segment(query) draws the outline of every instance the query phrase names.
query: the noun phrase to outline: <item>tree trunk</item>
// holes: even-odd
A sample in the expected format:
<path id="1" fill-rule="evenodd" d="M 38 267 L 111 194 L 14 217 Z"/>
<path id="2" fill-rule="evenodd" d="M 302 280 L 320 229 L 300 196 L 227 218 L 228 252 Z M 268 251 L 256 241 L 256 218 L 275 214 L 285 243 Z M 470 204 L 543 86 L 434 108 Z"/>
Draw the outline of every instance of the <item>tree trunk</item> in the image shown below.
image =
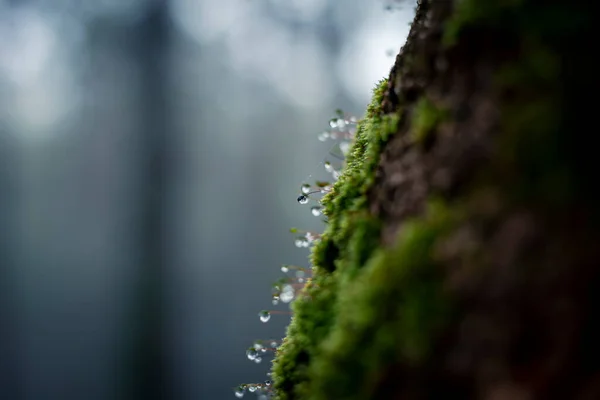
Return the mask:
<path id="1" fill-rule="evenodd" d="M 600 398 L 599 335 L 593 308 L 600 298 L 597 195 L 592 190 L 597 180 L 592 163 L 594 147 L 588 144 L 585 134 L 592 104 L 582 99 L 597 69 L 586 43 L 592 32 L 591 10 L 584 1 L 510 1 L 494 2 L 479 0 L 447 1 L 421 0 L 409 39 L 391 72 L 383 104 L 384 112 L 401 114 L 400 128 L 382 151 L 375 185 L 370 195 L 370 210 L 383 221 L 381 238 L 384 245 L 392 244 L 406 219 L 423 214 L 432 196 L 461 208 L 464 217 L 438 249 L 438 258 L 445 270 L 444 287 L 456 303 L 456 315 L 435 344 L 435 354 L 420 372 L 411 371 L 410 381 L 398 377 L 408 371 L 401 363 L 389 369 L 377 392 L 380 398 L 444 397 L 502 399 Z M 421 143 L 416 146 L 406 138 L 423 128 Z"/>
<path id="2" fill-rule="evenodd" d="M 303 298 L 294 303 L 295 316 L 274 365 L 275 390 L 280 399 L 411 399 L 434 398 L 530 399 L 600 399 L 599 326 L 594 320 L 594 305 L 600 301 L 600 224 L 593 162 L 595 149 L 585 135 L 594 103 L 584 99 L 598 66 L 588 48 L 593 28 L 591 5 L 582 0 L 502 0 L 420 0 L 409 38 L 395 61 L 390 76 L 370 107 L 359 131 L 344 173 L 324 202 L 329 224 L 312 256 L 316 273 Z"/>

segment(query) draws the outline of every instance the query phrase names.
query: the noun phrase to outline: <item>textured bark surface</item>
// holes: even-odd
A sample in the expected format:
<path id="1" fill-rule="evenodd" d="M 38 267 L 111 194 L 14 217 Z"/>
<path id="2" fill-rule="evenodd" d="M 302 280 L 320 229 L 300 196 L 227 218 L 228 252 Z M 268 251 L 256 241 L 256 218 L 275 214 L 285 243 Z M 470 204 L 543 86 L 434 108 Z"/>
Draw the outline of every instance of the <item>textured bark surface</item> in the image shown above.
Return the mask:
<path id="1" fill-rule="evenodd" d="M 445 288 L 458 300 L 457 317 L 436 346 L 436 356 L 416 371 L 400 364 L 385 371 L 376 398 L 579 399 L 600 399 L 599 325 L 595 323 L 595 304 L 600 304 L 600 254 L 597 203 L 590 189 L 596 181 L 591 162 L 594 157 L 583 131 L 592 107 L 578 101 L 595 68 L 584 44 L 592 26 L 581 24 L 568 32 L 554 32 L 550 26 L 538 36 L 506 26 L 483 23 L 470 25 L 453 46 L 444 46 L 441 39 L 456 5 L 453 1 L 422 0 L 407 43 L 396 59 L 383 105 L 385 112 L 402 114 L 399 130 L 385 146 L 378 168 L 375 186 L 369 195 L 370 211 L 383 221 L 381 243 L 391 246 L 406 219 L 423 214 L 427 200 L 433 196 L 466 209 L 466 217 L 438 249 L 437 256 L 446 270 Z M 520 65 L 536 45 L 552 53 L 560 64 L 556 80 L 548 79 L 549 94 L 542 92 L 546 86 L 508 83 L 498 86 L 498 74 L 503 66 Z M 528 137 L 528 130 L 521 127 L 508 133 L 505 127 L 519 116 L 521 104 L 524 113 L 548 96 L 554 96 L 560 113 L 558 125 L 545 131 L 540 121 L 532 118 L 531 157 L 535 166 L 529 171 L 526 162 L 514 161 L 522 156 L 505 144 L 505 136 Z M 565 9 L 564 19 L 589 12 L 586 2 L 522 1 L 523 6 L 514 6 L 503 22 L 534 16 L 530 24 L 542 24 L 545 11 Z M 422 142 L 416 143 L 411 137 L 417 104 L 424 96 L 448 114 Z M 559 151 L 553 149 L 541 163 L 536 163 L 538 147 L 561 145 Z M 550 185 L 539 191 L 526 192 L 530 179 L 534 186 L 547 179 Z M 553 191 L 567 191 L 566 200 L 554 201 Z M 560 163 L 562 173 L 554 175 L 553 168 Z"/>

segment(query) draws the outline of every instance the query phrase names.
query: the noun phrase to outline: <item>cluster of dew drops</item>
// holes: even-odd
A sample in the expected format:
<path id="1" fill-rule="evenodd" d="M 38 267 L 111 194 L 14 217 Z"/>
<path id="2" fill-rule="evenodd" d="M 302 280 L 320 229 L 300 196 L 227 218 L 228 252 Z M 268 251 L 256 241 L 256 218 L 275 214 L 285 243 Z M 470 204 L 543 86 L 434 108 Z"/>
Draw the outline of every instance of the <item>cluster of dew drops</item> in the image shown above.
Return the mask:
<path id="1" fill-rule="evenodd" d="M 340 110 L 336 110 L 336 117 L 331 119 L 329 123 L 329 129 L 318 135 L 318 139 L 323 142 L 330 141 L 336 142 L 328 153 L 339 160 L 339 165 L 343 162 L 356 132 L 358 118 L 346 114 Z M 272 284 L 272 303 L 274 307 L 281 303 L 289 304 L 303 288 L 312 275 L 312 267 L 305 268 L 293 265 L 282 265 L 280 271 L 286 275 Z M 323 209 L 321 199 L 313 200 L 315 196 L 327 194 L 332 190 L 333 184 L 340 177 L 341 166 L 337 169 L 330 161 L 325 160 L 323 164 L 325 169 L 331 176 L 331 181 L 317 181 L 313 184 L 303 183 L 300 188 L 301 193 L 297 199 L 299 204 L 306 205 L 314 201 L 318 204 L 310 206 L 310 211 L 313 216 L 318 217 L 323 215 Z M 265 356 L 276 353 L 283 340 L 268 339 L 266 340 L 256 340 L 246 351 L 246 357 L 252 362 L 260 364 Z M 239 385 L 234 389 L 234 393 L 237 398 L 241 398 L 248 392 L 256 394 L 259 400 L 269 400 L 273 394 L 272 382 L 268 379 L 261 383 L 248 383 Z M 289 231 L 297 235 L 294 241 L 295 246 L 299 248 L 309 248 L 318 242 L 321 236 L 319 233 L 293 228 Z M 258 315 L 261 322 L 265 323 L 269 321 L 274 314 L 291 315 L 291 311 L 271 310 L 261 310 Z M 272 376 L 269 371 L 266 377 Z"/>

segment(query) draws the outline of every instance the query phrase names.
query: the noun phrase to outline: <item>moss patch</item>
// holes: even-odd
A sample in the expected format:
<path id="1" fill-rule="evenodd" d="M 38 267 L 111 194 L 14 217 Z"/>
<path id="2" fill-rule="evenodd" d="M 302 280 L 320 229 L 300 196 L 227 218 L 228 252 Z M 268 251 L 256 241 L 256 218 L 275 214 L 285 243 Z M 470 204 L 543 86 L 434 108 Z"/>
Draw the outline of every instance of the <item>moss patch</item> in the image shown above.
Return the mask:
<path id="1" fill-rule="evenodd" d="M 292 306 L 294 313 L 286 338 L 273 363 L 274 388 L 278 399 L 369 399 L 380 380 L 376 371 L 384 371 L 390 364 L 401 360 L 415 366 L 426 359 L 431 350 L 430 345 L 450 314 L 451 304 L 440 289 L 441 275 L 431 255 L 431 249 L 451 224 L 450 212 L 438 205 L 430 207 L 426 216 L 405 225 L 398 247 L 383 250 L 380 246 L 381 221 L 369 212 L 367 196 L 375 181 L 375 174 L 384 145 L 398 129 L 400 116 L 396 114 L 383 115 L 380 108 L 387 81 L 382 81 L 375 90 L 373 100 L 363 120 L 358 124 L 356 136 L 341 176 L 322 201 L 329 224 L 312 252 L 313 278 Z M 418 132 L 431 132 L 445 114 L 427 101 L 421 101 L 413 128 Z"/>
<path id="2" fill-rule="evenodd" d="M 420 143 L 426 143 L 431 137 L 431 135 L 437 126 L 447 118 L 449 117 L 449 113 L 444 109 L 435 105 L 433 102 L 426 97 L 421 97 L 415 107 L 413 119 L 412 132 L 412 137 L 415 142 Z"/>
<path id="3" fill-rule="evenodd" d="M 452 303 L 441 288 L 443 274 L 432 257 L 433 247 L 452 224 L 452 219 L 443 207 L 432 207 L 426 217 L 418 220 L 408 221 L 401 232 L 397 246 L 390 249 L 379 249 L 360 271 L 354 279 L 340 282 L 338 305 L 338 316 L 330 334 L 321 346 L 310 369 L 312 386 L 310 398 L 315 400 L 338 399 L 366 399 L 375 398 L 382 372 L 399 362 L 412 367 L 420 365 L 431 354 L 431 346 L 451 315 Z"/>
<path id="4" fill-rule="evenodd" d="M 274 388 L 279 399 L 309 398 L 310 393 L 311 363 L 318 355 L 321 344 L 328 336 L 337 316 L 339 286 L 353 278 L 379 245 L 380 222 L 368 212 L 367 193 L 375 180 L 375 173 L 383 146 L 391 134 L 397 130 L 398 117 L 394 115 L 382 115 L 381 104 L 388 81 L 382 80 L 375 89 L 372 102 L 369 106 L 365 116 L 358 124 L 355 140 L 347 157 L 343 172 L 330 193 L 323 198 L 324 213 L 328 218 L 328 226 L 311 254 L 313 266 L 313 278 L 292 306 L 294 313 L 285 341 L 279 350 L 273 364 Z"/>

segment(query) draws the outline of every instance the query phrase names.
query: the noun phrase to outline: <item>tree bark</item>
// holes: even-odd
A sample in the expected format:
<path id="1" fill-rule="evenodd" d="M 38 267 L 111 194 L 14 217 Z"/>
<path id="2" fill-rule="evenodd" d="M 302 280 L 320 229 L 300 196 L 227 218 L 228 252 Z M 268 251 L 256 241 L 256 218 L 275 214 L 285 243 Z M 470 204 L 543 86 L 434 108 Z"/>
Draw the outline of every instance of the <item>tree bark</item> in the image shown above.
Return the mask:
<path id="1" fill-rule="evenodd" d="M 594 29 L 591 6 L 583 1 L 548 1 L 420 0 L 411 32 L 391 71 L 383 104 L 384 113 L 399 113 L 401 124 L 382 152 L 374 187 L 369 195 L 370 211 L 383 221 L 381 240 L 384 246 L 391 245 L 407 220 L 423 214 L 429 199 L 438 198 L 462 210 L 464 217 L 436 254 L 445 270 L 444 288 L 457 300 L 457 315 L 434 346 L 436 356 L 416 371 L 399 363 L 385 371 L 376 398 L 595 399 L 600 398 L 599 325 L 595 321 L 595 304 L 600 304 L 598 197 L 593 189 L 597 180 L 593 163 L 595 150 L 585 133 L 592 125 L 593 102 L 584 99 L 598 67 L 587 45 Z M 423 115 L 424 101 L 441 118 L 433 118 L 421 143 L 409 139 Z"/>

